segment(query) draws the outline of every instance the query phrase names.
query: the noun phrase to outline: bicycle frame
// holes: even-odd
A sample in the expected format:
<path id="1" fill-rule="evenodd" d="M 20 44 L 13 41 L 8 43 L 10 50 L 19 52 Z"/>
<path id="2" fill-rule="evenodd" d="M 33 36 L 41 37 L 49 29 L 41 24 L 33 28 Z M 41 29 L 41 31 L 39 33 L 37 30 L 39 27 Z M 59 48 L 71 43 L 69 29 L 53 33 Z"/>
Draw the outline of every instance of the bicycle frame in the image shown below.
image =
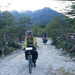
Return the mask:
<path id="1" fill-rule="evenodd" d="M 29 62 L 28 67 L 29 65 L 29 72 L 31 75 L 32 71 L 32 56 L 30 50 L 31 52 L 32 48 L 27 48 L 26 50 L 30 51 L 29 52 L 28 58 Z"/>
<path id="2" fill-rule="evenodd" d="M 32 71 L 32 55 L 30 55 L 28 56 L 29 64 L 29 72 L 31 75 Z"/>

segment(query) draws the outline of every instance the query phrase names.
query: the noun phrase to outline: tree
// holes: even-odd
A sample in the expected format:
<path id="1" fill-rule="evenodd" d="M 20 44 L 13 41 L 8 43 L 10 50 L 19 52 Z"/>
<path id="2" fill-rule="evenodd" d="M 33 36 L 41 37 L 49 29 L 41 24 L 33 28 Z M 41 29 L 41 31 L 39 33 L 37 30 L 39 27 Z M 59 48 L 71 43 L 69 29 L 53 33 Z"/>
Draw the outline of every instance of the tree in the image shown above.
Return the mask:
<path id="1" fill-rule="evenodd" d="M 0 29 L 3 27 L 2 22 L 2 12 L 0 12 Z"/>
<path id="2" fill-rule="evenodd" d="M 0 29 L 6 26 L 10 26 L 14 24 L 14 16 L 8 11 L 3 11 L 5 12 L 0 12 Z"/>
<path id="3" fill-rule="evenodd" d="M 72 5 L 71 8 L 72 10 L 69 12 L 67 13 L 73 16 L 75 16 L 75 5 Z"/>
<path id="4" fill-rule="evenodd" d="M 46 29 L 47 30 L 47 34 L 52 37 L 55 37 L 62 36 L 67 33 L 67 24 L 68 24 L 66 20 L 64 20 L 64 18 L 59 17 L 61 16 L 56 16 L 58 17 L 53 17 L 53 18 L 49 24 L 48 25 Z"/>
<path id="5" fill-rule="evenodd" d="M 23 14 L 19 19 L 19 25 L 23 25 L 26 26 L 32 24 L 30 17 L 25 17 Z"/>
<path id="6" fill-rule="evenodd" d="M 37 26 L 41 28 L 45 28 L 46 27 L 46 23 L 47 22 L 43 21 L 41 23 L 37 25 Z"/>
<path id="7" fill-rule="evenodd" d="M 26 17 L 23 15 L 21 15 L 20 19 L 19 17 L 18 27 L 17 27 L 20 32 L 19 33 L 19 34 L 23 34 L 24 36 L 26 29 L 27 31 L 28 26 L 32 24 L 31 18 L 30 17 Z"/>
<path id="8" fill-rule="evenodd" d="M 32 26 L 31 29 L 34 35 L 38 37 L 42 37 L 44 35 L 42 34 L 46 32 L 46 28 L 44 26 L 44 28 L 37 25 L 36 26 Z M 40 23 L 40 25 L 41 25 L 41 24 Z"/>
<path id="9" fill-rule="evenodd" d="M 9 26 L 14 24 L 14 16 L 8 11 L 4 11 L 2 14 L 2 18 L 4 25 L 5 25 Z"/>
<path id="10" fill-rule="evenodd" d="M 71 9 L 71 11 L 65 13 L 71 16 L 73 18 L 75 18 L 75 5 L 72 4 Z"/>

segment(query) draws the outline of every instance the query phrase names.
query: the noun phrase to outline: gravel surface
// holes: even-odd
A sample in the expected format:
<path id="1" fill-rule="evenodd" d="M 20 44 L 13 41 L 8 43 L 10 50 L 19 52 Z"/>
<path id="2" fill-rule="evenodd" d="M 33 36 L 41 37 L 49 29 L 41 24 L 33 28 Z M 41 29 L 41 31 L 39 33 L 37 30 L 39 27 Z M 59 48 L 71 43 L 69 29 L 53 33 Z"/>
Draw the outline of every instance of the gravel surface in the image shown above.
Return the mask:
<path id="1" fill-rule="evenodd" d="M 60 69 L 61 68 L 65 69 L 65 70 L 70 72 L 75 73 L 75 62 L 70 61 L 70 58 L 69 57 L 61 56 L 60 55 L 61 52 L 57 50 L 56 50 L 54 46 L 50 45 L 51 44 L 51 40 L 46 43 L 48 44 L 44 45 L 42 42 L 42 39 L 41 38 L 37 38 L 37 40 L 39 48 L 37 50 L 39 54 L 39 56 L 36 64 L 38 65 L 35 67 L 33 67 L 32 72 L 32 74 L 30 75 L 56 75 L 56 70 Z M 29 75 L 28 66 L 28 61 L 25 60 L 25 58 L 23 50 L 19 51 L 21 52 L 11 55 L 10 55 L 7 57 L 3 59 L 0 59 L 0 75 Z"/>

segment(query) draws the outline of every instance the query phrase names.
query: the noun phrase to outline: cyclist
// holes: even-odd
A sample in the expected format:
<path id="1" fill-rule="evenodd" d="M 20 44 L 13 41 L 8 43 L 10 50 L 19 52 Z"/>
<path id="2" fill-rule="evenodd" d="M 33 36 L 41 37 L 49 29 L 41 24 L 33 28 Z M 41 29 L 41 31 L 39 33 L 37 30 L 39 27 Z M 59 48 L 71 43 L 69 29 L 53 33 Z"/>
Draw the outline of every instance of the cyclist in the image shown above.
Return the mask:
<path id="1" fill-rule="evenodd" d="M 47 34 L 45 32 L 43 35 L 43 39 L 46 39 L 47 38 Z"/>
<path id="2" fill-rule="evenodd" d="M 45 32 L 43 35 L 43 43 L 46 42 L 47 42 L 47 34 Z"/>
<path id="3" fill-rule="evenodd" d="M 24 46 L 24 51 L 26 47 L 33 47 L 33 49 L 31 53 L 32 55 L 32 60 L 35 67 L 36 67 L 36 60 L 38 56 L 38 54 L 36 50 L 37 43 L 35 38 L 32 34 L 32 31 L 28 30 L 27 33 L 27 35 L 25 39 Z M 25 51 L 25 55 L 27 61 L 28 59 L 28 51 Z"/>

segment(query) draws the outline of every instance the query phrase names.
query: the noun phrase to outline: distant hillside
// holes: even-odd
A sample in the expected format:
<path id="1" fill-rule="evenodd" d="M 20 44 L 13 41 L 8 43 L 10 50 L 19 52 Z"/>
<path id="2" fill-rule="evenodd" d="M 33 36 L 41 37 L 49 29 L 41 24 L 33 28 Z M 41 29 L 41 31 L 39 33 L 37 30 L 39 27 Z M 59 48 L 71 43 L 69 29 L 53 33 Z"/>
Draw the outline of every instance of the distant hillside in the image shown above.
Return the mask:
<path id="1" fill-rule="evenodd" d="M 45 22 L 43 23 L 48 24 L 52 18 L 54 16 L 58 16 L 59 15 L 64 16 L 64 15 L 53 10 L 49 8 L 45 7 L 45 8 L 39 10 L 33 11 L 35 12 L 30 11 L 20 12 L 20 13 L 17 11 L 13 11 L 12 13 L 16 18 L 17 21 L 19 17 L 20 19 L 21 14 L 24 14 L 27 18 L 29 15 L 32 20 L 33 24 L 33 25 L 40 24 L 38 23 Z"/>

